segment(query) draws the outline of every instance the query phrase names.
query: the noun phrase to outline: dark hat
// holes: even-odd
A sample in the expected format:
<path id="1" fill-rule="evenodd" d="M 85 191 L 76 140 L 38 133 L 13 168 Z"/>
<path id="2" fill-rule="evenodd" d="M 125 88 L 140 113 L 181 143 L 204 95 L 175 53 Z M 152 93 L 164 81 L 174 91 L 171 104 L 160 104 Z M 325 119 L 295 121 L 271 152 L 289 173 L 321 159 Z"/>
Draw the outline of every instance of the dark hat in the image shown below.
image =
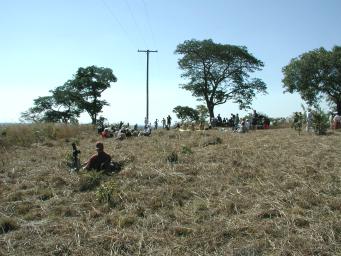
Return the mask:
<path id="1" fill-rule="evenodd" d="M 97 142 L 96 145 L 96 149 L 101 149 L 102 151 L 104 147 L 103 143 L 99 142 Z"/>

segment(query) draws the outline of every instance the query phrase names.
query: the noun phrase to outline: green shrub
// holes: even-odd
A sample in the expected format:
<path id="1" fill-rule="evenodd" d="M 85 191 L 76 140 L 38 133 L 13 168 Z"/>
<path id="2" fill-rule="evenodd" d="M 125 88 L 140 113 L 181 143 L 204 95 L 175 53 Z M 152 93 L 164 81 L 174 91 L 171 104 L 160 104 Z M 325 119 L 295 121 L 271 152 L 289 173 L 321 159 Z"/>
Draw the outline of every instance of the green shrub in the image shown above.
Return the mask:
<path id="1" fill-rule="evenodd" d="M 313 126 L 314 132 L 318 135 L 325 135 L 330 125 L 329 123 L 329 119 L 328 114 L 324 113 L 321 109 L 317 109 L 317 110 L 313 112 L 312 124 Z"/>
<path id="2" fill-rule="evenodd" d="M 295 112 L 293 117 L 293 121 L 292 128 L 293 128 L 297 131 L 299 132 L 297 133 L 301 134 L 302 129 L 303 125 L 303 116 L 301 112 Z"/>
<path id="3" fill-rule="evenodd" d="M 181 153 L 184 154 L 192 154 L 193 152 L 190 147 L 186 146 L 187 145 L 182 145 Z"/>
<path id="4" fill-rule="evenodd" d="M 102 203 L 106 203 L 109 205 L 113 204 L 114 202 L 115 197 L 117 193 L 117 187 L 114 181 L 109 181 L 99 187 L 96 192 L 96 197 L 98 201 Z"/>

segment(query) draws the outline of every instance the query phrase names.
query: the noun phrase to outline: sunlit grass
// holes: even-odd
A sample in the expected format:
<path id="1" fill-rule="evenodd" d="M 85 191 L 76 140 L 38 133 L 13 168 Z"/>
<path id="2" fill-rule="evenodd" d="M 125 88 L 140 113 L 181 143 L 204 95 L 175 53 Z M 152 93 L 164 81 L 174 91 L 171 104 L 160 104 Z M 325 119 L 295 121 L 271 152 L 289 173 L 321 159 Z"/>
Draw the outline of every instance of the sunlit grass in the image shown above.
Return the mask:
<path id="1" fill-rule="evenodd" d="M 292 129 L 259 130 L 240 135 L 226 130 L 191 131 L 182 133 L 175 130 L 154 130 L 151 137 L 133 137 L 122 141 L 100 138 L 95 131 L 87 127 L 64 127 L 61 133 L 56 127 L 35 127 L 46 134 L 40 142 L 19 143 L 2 147 L 0 166 L 0 217 L 14 225 L 1 234 L 0 245 L 0 255 L 43 255 L 52 251 L 57 255 L 220 255 L 341 255 L 341 169 L 341 133 L 336 131 L 325 136 L 304 133 L 300 135 Z M 80 157 L 82 163 L 95 153 L 94 145 L 97 140 L 103 141 L 106 150 L 123 168 L 120 172 L 111 176 L 98 172 L 70 172 L 65 162 L 65 156 L 72 150 L 71 142 L 76 140 L 81 152 Z M 10 138 L 16 134 L 32 134 L 33 127 L 11 127 L 6 134 Z"/>

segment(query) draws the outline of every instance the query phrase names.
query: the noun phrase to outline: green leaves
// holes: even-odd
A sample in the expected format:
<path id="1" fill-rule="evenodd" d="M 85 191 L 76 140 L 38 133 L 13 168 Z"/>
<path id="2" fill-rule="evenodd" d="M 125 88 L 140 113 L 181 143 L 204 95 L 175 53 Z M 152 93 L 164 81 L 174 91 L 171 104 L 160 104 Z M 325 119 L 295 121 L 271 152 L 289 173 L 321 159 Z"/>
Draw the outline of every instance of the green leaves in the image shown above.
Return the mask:
<path id="1" fill-rule="evenodd" d="M 27 111 L 22 113 L 22 119 L 37 122 L 62 122 L 66 123 L 71 122 L 75 122 L 81 113 L 85 111 L 90 115 L 93 124 L 96 124 L 97 116 L 102 110 L 103 106 L 110 105 L 104 100 L 100 100 L 101 94 L 103 91 L 110 87 L 111 83 L 118 81 L 110 68 L 100 68 L 95 66 L 91 66 L 86 68 L 79 68 L 73 79 L 69 80 L 63 85 L 51 90 L 52 95 L 50 96 L 39 97 L 34 100 L 34 106 Z"/>
<path id="2" fill-rule="evenodd" d="M 297 92 L 301 95 L 302 99 L 310 105 L 314 105 L 317 106 L 320 100 L 324 98 L 334 103 L 338 112 L 341 112 L 341 47 L 335 46 L 332 51 L 328 51 L 323 48 L 316 49 L 303 54 L 296 58 L 293 58 L 287 66 L 283 67 L 282 71 L 284 75 L 282 82 L 286 92 L 292 93 Z"/>
<path id="3" fill-rule="evenodd" d="M 112 82 L 116 82 L 117 80 L 111 69 L 101 67 L 92 66 L 85 68 L 79 68 L 73 80 L 70 81 L 70 85 L 73 91 L 77 92 L 78 95 L 77 100 L 77 104 L 80 109 L 87 112 L 90 116 L 93 124 L 96 124 L 97 116 L 102 110 L 105 105 L 110 105 L 104 100 L 100 100 L 101 93 L 110 87 Z"/>
<path id="4" fill-rule="evenodd" d="M 199 111 L 194 109 L 187 106 L 178 106 L 173 109 L 173 112 L 176 113 L 176 116 L 183 121 L 183 122 L 187 120 L 188 121 L 198 121 L 199 119 Z"/>
<path id="5" fill-rule="evenodd" d="M 246 47 L 214 43 L 211 39 L 200 41 L 193 39 L 178 45 L 174 53 L 183 55 L 178 61 L 179 67 L 183 70 L 182 77 L 189 79 L 188 83 L 180 86 L 186 90 L 191 91 L 193 96 L 198 98 L 201 101 L 205 101 L 209 111 L 210 117 L 214 117 L 214 106 L 224 103 L 229 100 L 234 99 L 236 103 L 239 103 L 240 107 L 244 108 L 249 106 L 256 93 L 262 93 L 266 92 L 266 84 L 259 79 L 253 81 L 249 81 L 249 74 L 259 70 L 265 65 L 248 52 Z"/>

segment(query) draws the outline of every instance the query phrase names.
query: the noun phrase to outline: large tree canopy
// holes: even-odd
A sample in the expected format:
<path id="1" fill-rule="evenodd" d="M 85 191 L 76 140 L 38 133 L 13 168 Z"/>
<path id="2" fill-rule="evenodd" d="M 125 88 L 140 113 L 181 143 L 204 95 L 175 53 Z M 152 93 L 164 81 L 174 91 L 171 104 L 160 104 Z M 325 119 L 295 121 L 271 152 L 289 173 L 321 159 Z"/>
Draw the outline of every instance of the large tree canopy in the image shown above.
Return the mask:
<path id="1" fill-rule="evenodd" d="M 38 122 L 61 122 L 65 123 L 72 122 L 76 122 L 81 112 L 78 108 L 74 99 L 74 95 L 64 86 L 59 86 L 55 90 L 51 90 L 52 96 L 45 96 L 34 99 L 34 106 L 27 111 L 21 114 L 22 119 L 29 121 Z"/>
<path id="2" fill-rule="evenodd" d="M 27 111 L 22 113 L 22 119 L 37 122 L 62 122 L 66 123 L 72 121 L 76 121 L 82 111 L 86 111 L 90 116 L 93 124 L 96 124 L 97 116 L 102 110 L 102 107 L 109 104 L 104 100 L 99 100 L 103 91 L 110 87 L 110 82 L 116 82 L 117 78 L 113 74 L 112 70 L 108 68 L 99 68 L 95 66 L 91 66 L 86 68 L 79 68 L 73 80 L 68 80 L 64 85 L 50 91 L 53 95 L 49 96 L 39 97 L 34 100 L 34 106 Z"/>
<path id="3" fill-rule="evenodd" d="M 189 91 L 200 101 L 205 101 L 209 112 L 210 118 L 214 117 L 214 106 L 222 104 L 230 100 L 238 104 L 241 109 L 249 108 L 255 95 L 260 92 L 266 93 L 266 86 L 264 82 L 258 78 L 250 79 L 249 74 L 259 70 L 265 65 L 248 52 L 246 47 L 215 43 L 211 40 L 206 40 L 200 41 L 193 39 L 177 45 L 175 53 L 183 56 L 178 60 L 179 68 L 184 71 L 182 77 L 189 79 L 189 83 L 181 85 L 182 88 Z"/>
<path id="4" fill-rule="evenodd" d="M 104 100 L 100 100 L 101 95 L 103 91 L 110 87 L 111 83 L 117 81 L 117 79 L 110 68 L 100 68 L 95 66 L 91 66 L 86 68 L 79 68 L 73 80 L 69 80 L 67 83 L 71 91 L 72 91 L 78 95 L 77 99 L 76 99 L 79 109 L 86 111 L 90 116 L 93 124 L 96 124 L 97 116 L 102 110 L 105 105 L 110 105 Z"/>
<path id="5" fill-rule="evenodd" d="M 328 51 L 323 48 L 316 49 L 303 54 L 296 58 L 292 59 L 290 63 L 282 69 L 284 74 L 283 85 L 285 91 L 290 93 L 297 92 L 301 95 L 302 99 L 310 105 L 317 105 L 322 98 L 326 98 L 330 102 L 334 104 L 337 111 L 341 115 L 341 46 L 335 46 L 332 51 Z"/>

